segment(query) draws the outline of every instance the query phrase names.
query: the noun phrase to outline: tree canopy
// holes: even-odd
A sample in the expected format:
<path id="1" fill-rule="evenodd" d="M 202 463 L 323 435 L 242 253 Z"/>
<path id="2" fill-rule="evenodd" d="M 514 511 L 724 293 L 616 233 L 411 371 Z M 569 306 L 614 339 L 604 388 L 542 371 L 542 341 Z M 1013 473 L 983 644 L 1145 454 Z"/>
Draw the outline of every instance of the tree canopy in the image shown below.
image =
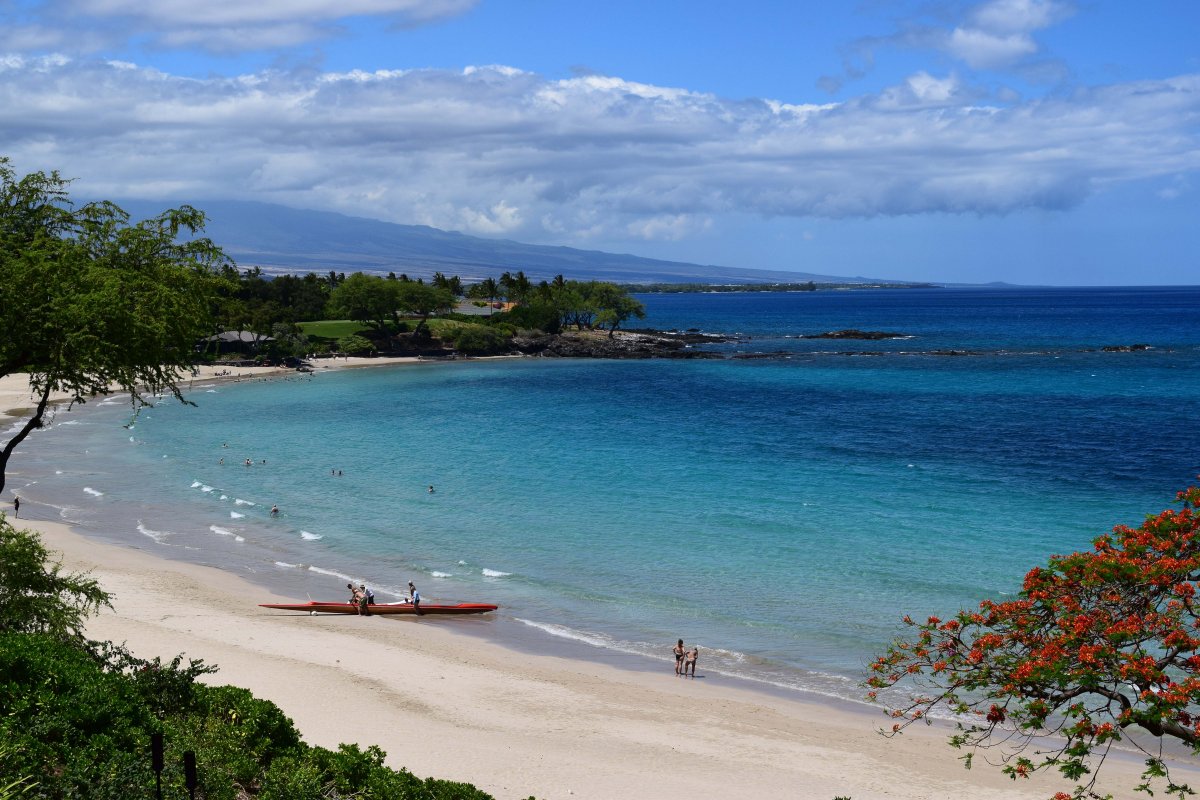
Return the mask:
<path id="1" fill-rule="evenodd" d="M 1141 790 L 1149 792 L 1155 779 L 1165 780 L 1167 793 L 1184 798 L 1193 790 L 1172 782 L 1158 745 L 1147 746 L 1134 729 L 1180 743 L 1200 754 L 1200 617 L 1196 594 L 1200 577 L 1200 487 L 1191 487 L 1176 495 L 1183 507 L 1148 516 L 1138 528 L 1119 526 L 1094 541 L 1093 551 L 1052 556 L 1046 565 L 1028 571 L 1020 595 L 1009 601 L 984 600 L 976 610 L 963 610 L 947 620 L 934 616 L 921 623 L 905 617 L 914 634 L 896 641 L 871 664 L 870 697 L 889 705 L 894 734 L 942 709 L 960 720 L 951 745 L 968 750 L 966 762 L 978 751 L 997 755 L 1004 770 L 1014 778 L 1052 767 L 1079 784 L 1074 797 L 1090 796 L 1100 767 L 1113 744 L 1121 741 L 1143 750 L 1147 763 Z M 1068 800 L 1072 796 L 1060 792 L 1056 800 Z"/>
<path id="2" fill-rule="evenodd" d="M 7 159 L 0 158 L 0 330 L 0 375 L 28 372 L 35 412 L 12 434 L 0 453 L 0 491 L 11 451 L 43 422 L 52 393 L 65 392 L 73 403 L 115 390 L 127 393 L 135 407 L 145 402 L 143 397 L 168 392 L 181 399 L 176 383 L 193 362 L 195 342 L 212 332 L 211 319 L 223 279 L 218 272 L 230 262 L 208 238 L 177 239 L 182 232 L 193 235 L 203 230 L 204 214 L 186 205 L 155 217 L 132 225 L 126 212 L 110 202 L 90 203 L 75 209 L 67 192 L 69 183 L 57 173 L 34 172 L 18 180 Z"/>

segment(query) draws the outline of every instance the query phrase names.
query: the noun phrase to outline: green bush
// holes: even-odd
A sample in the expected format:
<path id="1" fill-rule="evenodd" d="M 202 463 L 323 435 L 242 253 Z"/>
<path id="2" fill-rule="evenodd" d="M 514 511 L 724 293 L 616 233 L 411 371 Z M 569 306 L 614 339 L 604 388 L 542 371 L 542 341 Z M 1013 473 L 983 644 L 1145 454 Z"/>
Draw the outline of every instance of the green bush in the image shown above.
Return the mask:
<path id="1" fill-rule="evenodd" d="M 560 315 L 557 309 L 549 305 L 538 303 L 526 305 L 519 305 L 505 312 L 493 315 L 487 318 L 491 324 L 506 324 L 515 329 L 537 329 L 554 335 L 560 331 Z"/>
<path id="2" fill-rule="evenodd" d="M 371 352 L 375 347 L 370 340 L 358 335 L 349 335 L 338 340 L 338 349 L 341 353 L 355 355 L 361 355 Z"/>
<path id="3" fill-rule="evenodd" d="M 276 705 L 238 687 L 199 684 L 197 678 L 216 670 L 200 661 L 138 659 L 123 647 L 106 642 L 86 642 L 77 634 L 82 615 L 108 598 L 99 587 L 81 576 L 63 574 L 31 531 L 16 531 L 0 519 L 0 621 L 0 800 L 34 797 L 44 800 L 124 800 L 154 796 L 155 780 L 149 751 L 152 734 L 162 733 L 164 744 L 163 796 L 184 797 L 183 752 L 194 751 L 203 800 L 319 800 L 346 798 L 401 800 L 487 800 L 490 796 L 467 784 L 420 778 L 384 765 L 385 754 L 377 747 L 340 746 L 336 751 L 306 746 L 291 721 Z M 13 597 L 14 586 L 23 596 Z"/>
<path id="4" fill-rule="evenodd" d="M 463 327 L 456 331 L 453 342 L 456 349 L 465 354 L 472 355 L 480 355 L 502 353 L 509 349 L 509 337 L 503 332 L 494 328 L 472 325 Z"/>

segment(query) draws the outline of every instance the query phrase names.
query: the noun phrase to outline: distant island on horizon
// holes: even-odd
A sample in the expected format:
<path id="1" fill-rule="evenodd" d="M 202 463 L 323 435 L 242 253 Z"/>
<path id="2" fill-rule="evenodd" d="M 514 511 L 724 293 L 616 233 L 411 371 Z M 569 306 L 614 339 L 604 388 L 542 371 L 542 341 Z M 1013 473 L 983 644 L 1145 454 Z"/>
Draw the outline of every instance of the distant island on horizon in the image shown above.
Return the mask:
<path id="1" fill-rule="evenodd" d="M 361 271 L 370 274 L 404 273 L 414 277 L 430 278 L 436 272 L 460 276 L 465 282 L 477 281 L 501 271 L 522 271 L 532 280 L 550 280 L 560 274 L 578 279 L 607 281 L 628 285 L 659 285 L 738 286 L 814 284 L 851 287 L 940 286 L 936 283 L 698 264 L 558 246 L 528 244 L 506 239 L 491 239 L 419 225 L 405 225 L 330 212 L 299 209 L 257 201 L 193 201 L 209 217 L 205 235 L 214 240 L 243 268 L 259 267 L 266 275 Z M 117 202 L 136 219 L 150 217 L 179 202 L 126 199 Z"/>

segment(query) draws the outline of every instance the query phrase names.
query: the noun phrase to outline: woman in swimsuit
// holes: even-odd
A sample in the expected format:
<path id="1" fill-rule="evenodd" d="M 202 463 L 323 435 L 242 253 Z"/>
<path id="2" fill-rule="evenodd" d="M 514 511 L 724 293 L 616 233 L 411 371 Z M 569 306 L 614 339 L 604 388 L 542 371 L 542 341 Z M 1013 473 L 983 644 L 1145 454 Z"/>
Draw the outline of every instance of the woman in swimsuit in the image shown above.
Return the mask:
<path id="1" fill-rule="evenodd" d="M 686 653 L 683 640 L 679 639 L 676 646 L 673 649 L 675 657 L 675 671 L 677 676 L 683 674 L 683 660 Z"/>
<path id="2" fill-rule="evenodd" d="M 698 647 L 694 647 L 690 652 L 688 652 L 684 660 L 683 669 L 684 674 L 687 674 L 690 668 L 690 674 L 693 679 L 695 676 L 695 670 L 698 657 Z"/>

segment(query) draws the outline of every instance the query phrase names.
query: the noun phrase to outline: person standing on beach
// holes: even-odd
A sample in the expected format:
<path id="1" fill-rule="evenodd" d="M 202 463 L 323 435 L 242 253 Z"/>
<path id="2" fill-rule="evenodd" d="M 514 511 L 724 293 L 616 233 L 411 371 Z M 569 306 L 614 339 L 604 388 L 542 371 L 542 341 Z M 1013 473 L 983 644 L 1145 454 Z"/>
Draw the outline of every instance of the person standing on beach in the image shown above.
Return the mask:
<path id="1" fill-rule="evenodd" d="M 687 655 L 684 662 L 684 674 L 686 675 L 690 668 L 690 677 L 694 678 L 696 665 L 698 658 L 698 647 L 694 647 Z"/>
<path id="2" fill-rule="evenodd" d="M 414 605 L 414 610 L 417 615 L 421 615 L 422 613 L 420 609 L 420 596 L 413 582 L 409 581 L 408 586 L 413 607 Z"/>
<path id="3" fill-rule="evenodd" d="M 373 603 L 373 597 L 372 593 L 368 591 L 364 583 L 359 586 L 359 612 L 361 615 L 370 616 L 369 604 Z"/>
<path id="4" fill-rule="evenodd" d="M 679 639 L 676 646 L 673 649 L 675 657 L 675 673 L 677 676 L 682 674 L 683 666 L 683 661 L 686 653 L 683 640 Z"/>
<path id="5" fill-rule="evenodd" d="M 20 516 L 19 515 L 20 500 L 19 497 L 14 495 L 13 501 L 14 517 Z"/>

